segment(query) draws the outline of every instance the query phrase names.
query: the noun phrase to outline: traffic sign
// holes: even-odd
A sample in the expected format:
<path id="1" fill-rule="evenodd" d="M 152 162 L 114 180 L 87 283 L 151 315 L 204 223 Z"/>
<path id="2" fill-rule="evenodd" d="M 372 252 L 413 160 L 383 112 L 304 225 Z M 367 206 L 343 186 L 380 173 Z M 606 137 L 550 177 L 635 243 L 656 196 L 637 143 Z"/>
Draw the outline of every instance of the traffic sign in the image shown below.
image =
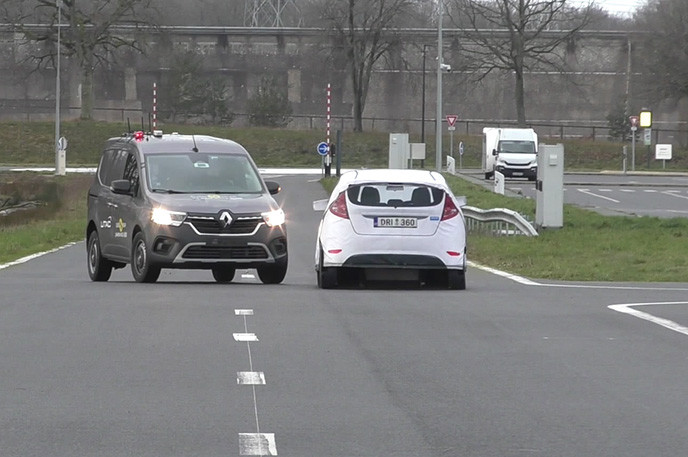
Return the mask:
<path id="1" fill-rule="evenodd" d="M 324 156 L 328 154 L 329 150 L 329 145 L 325 142 L 320 142 L 317 146 L 317 152 L 322 156 Z"/>
<path id="2" fill-rule="evenodd" d="M 465 143 L 461 142 L 459 144 L 459 151 L 460 155 L 463 155 L 464 153 L 464 144 Z"/>
<path id="3" fill-rule="evenodd" d="M 629 116 L 629 121 L 631 126 L 631 130 L 636 131 L 639 123 L 639 116 Z"/>
<path id="4" fill-rule="evenodd" d="M 458 115 L 446 115 L 446 119 L 449 127 L 453 127 L 455 123 L 458 118 Z"/>

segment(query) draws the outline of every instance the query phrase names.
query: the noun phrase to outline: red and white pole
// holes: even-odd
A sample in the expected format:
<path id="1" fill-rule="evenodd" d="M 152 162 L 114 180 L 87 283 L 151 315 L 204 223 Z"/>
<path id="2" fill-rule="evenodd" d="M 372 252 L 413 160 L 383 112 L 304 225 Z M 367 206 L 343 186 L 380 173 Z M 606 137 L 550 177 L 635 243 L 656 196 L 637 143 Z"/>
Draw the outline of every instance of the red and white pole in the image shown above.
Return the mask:
<path id="1" fill-rule="evenodd" d="M 153 111 L 152 115 L 153 117 L 152 122 L 154 131 L 157 127 L 157 84 L 155 81 L 153 84 Z"/>
<path id="2" fill-rule="evenodd" d="M 327 116 L 326 114 L 327 124 L 326 141 L 329 147 L 330 143 L 330 137 L 331 115 L 331 85 L 329 82 L 327 85 Z"/>

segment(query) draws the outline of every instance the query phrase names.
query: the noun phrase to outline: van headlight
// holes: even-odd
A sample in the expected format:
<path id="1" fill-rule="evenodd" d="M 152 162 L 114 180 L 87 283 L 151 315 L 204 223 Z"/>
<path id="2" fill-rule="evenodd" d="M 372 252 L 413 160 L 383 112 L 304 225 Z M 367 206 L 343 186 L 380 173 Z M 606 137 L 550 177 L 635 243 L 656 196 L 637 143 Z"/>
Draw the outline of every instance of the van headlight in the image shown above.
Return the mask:
<path id="1" fill-rule="evenodd" d="M 173 226 L 177 227 L 181 225 L 186 218 L 187 214 L 183 212 L 170 211 L 162 208 L 155 208 L 152 213 L 152 218 L 151 218 L 153 222 L 160 225 Z"/>
<path id="2" fill-rule="evenodd" d="M 284 211 L 281 208 L 279 209 L 267 212 L 261 214 L 267 226 L 271 227 L 275 227 L 280 226 L 285 223 L 285 219 L 286 219 Z"/>

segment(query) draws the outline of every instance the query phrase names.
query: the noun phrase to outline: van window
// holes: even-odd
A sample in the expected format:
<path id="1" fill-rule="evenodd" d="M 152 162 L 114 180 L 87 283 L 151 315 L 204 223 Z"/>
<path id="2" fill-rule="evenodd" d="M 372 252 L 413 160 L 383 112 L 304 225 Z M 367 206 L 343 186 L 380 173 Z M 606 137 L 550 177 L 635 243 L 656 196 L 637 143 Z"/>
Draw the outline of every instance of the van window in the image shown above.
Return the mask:
<path id="1" fill-rule="evenodd" d="M 152 191 L 163 192 L 198 193 L 260 193 L 264 191 L 258 172 L 246 156 L 229 154 L 178 153 L 180 154 L 158 154 L 146 156 L 146 165 L 148 185 Z"/>
<path id="2" fill-rule="evenodd" d="M 499 142 L 499 152 L 512 153 L 535 153 L 535 143 L 532 141 L 505 140 L 504 140 Z"/>

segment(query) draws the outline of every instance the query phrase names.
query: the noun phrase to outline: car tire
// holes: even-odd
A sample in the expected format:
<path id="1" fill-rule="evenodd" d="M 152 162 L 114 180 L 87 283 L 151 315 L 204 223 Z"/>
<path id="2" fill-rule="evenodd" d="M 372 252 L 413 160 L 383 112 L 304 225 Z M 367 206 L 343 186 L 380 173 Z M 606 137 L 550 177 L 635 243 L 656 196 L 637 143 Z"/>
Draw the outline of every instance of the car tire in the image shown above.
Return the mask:
<path id="1" fill-rule="evenodd" d="M 87 261 L 89 277 L 93 281 L 101 282 L 108 281 L 111 275 L 113 267 L 113 264 L 102 256 L 99 238 L 97 231 L 93 230 L 89 235 L 87 245 Z"/>
<path id="2" fill-rule="evenodd" d="M 153 266 L 150 264 L 149 255 L 150 251 L 147 246 L 143 232 L 139 232 L 134 236 L 131 260 L 131 268 L 134 279 L 140 283 L 153 283 L 157 281 L 161 271 L 160 267 Z"/>
<path id="3" fill-rule="evenodd" d="M 337 269 L 330 267 L 323 267 L 323 260 L 324 254 L 321 248 L 320 253 L 320 257 L 317 274 L 317 283 L 319 288 L 324 289 L 331 289 L 337 286 Z"/>
<path id="4" fill-rule="evenodd" d="M 257 268 L 257 274 L 262 283 L 267 284 L 278 284 L 282 282 L 286 275 L 288 266 L 288 258 L 286 256 L 277 260 L 275 264 L 271 265 L 264 265 Z"/>
<path id="5" fill-rule="evenodd" d="M 494 172 L 486 172 L 485 175 L 485 179 L 488 180 L 492 178 L 494 174 Z"/>
<path id="6" fill-rule="evenodd" d="M 466 286 L 466 278 L 464 270 L 447 270 L 447 284 L 449 289 L 456 290 L 465 290 Z"/>
<path id="7" fill-rule="evenodd" d="M 235 275 L 236 268 L 232 266 L 223 266 L 221 267 L 216 267 L 212 269 L 212 274 L 217 283 L 230 283 L 233 279 Z"/>

